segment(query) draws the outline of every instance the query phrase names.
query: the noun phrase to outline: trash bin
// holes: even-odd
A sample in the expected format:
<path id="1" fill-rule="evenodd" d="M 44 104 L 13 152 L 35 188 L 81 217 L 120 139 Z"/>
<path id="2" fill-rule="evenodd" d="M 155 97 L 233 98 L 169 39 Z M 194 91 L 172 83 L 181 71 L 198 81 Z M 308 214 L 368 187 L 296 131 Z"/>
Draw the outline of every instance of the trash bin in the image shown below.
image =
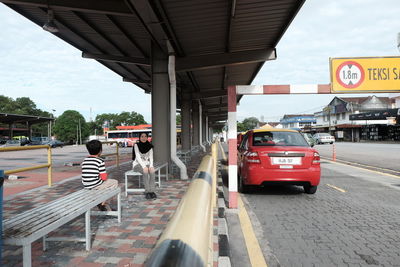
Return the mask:
<path id="1" fill-rule="evenodd" d="M 3 210 L 3 191 L 4 175 L 4 171 L 2 170 L 0 170 L 0 264 L 2 261 L 2 247 L 3 243 L 2 236 L 2 224 L 3 220 L 2 216 Z"/>

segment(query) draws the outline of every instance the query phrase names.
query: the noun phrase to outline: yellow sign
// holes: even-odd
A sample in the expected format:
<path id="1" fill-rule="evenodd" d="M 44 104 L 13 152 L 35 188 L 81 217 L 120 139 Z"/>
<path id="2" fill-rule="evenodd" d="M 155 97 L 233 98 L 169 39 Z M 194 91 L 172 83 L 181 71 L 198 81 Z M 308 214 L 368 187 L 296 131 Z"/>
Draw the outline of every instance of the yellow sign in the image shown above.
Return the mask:
<path id="1" fill-rule="evenodd" d="M 400 92 L 400 57 L 364 57 L 362 58 L 331 58 L 330 62 L 331 80 L 332 92 L 344 92 L 348 93 L 363 92 L 374 92 L 378 93 L 383 92 L 391 92 L 395 91 Z"/>

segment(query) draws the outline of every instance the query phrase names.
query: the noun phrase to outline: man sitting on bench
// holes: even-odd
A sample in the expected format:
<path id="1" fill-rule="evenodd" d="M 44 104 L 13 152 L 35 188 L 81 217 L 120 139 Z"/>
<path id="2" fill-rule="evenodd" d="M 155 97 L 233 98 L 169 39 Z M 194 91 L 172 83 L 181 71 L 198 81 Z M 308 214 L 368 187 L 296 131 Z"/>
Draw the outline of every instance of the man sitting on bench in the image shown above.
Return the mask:
<path id="1" fill-rule="evenodd" d="M 106 188 L 118 188 L 118 181 L 114 179 L 108 179 L 105 167 L 105 162 L 100 156 L 102 152 L 102 143 L 97 140 L 91 140 L 85 145 L 90 155 L 84 159 L 81 165 L 82 171 L 82 183 L 84 188 L 98 190 Z M 97 206 L 102 211 L 112 210 L 107 203 L 103 202 Z"/>

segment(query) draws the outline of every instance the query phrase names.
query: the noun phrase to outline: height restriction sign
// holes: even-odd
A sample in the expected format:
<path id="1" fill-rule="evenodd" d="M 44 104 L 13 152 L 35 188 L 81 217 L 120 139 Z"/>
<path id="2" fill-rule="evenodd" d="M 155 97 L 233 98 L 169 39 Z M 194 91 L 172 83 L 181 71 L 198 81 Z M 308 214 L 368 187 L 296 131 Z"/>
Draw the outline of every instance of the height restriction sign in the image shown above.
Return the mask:
<path id="1" fill-rule="evenodd" d="M 363 58 L 330 58 L 330 64 L 332 92 L 345 92 L 349 93 L 362 92 L 391 92 L 395 91 L 400 92 L 400 57 L 365 57 Z"/>

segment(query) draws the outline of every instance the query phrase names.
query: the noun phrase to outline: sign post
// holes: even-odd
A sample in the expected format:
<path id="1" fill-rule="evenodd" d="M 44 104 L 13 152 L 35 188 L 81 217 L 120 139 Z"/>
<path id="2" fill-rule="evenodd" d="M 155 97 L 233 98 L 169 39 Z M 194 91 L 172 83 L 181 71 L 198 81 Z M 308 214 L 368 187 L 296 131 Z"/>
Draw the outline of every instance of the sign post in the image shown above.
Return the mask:
<path id="1" fill-rule="evenodd" d="M 400 90 L 400 57 L 361 57 L 359 58 L 331 58 L 330 61 L 331 79 L 332 93 L 364 93 L 369 92 L 380 93 L 398 91 Z"/>

